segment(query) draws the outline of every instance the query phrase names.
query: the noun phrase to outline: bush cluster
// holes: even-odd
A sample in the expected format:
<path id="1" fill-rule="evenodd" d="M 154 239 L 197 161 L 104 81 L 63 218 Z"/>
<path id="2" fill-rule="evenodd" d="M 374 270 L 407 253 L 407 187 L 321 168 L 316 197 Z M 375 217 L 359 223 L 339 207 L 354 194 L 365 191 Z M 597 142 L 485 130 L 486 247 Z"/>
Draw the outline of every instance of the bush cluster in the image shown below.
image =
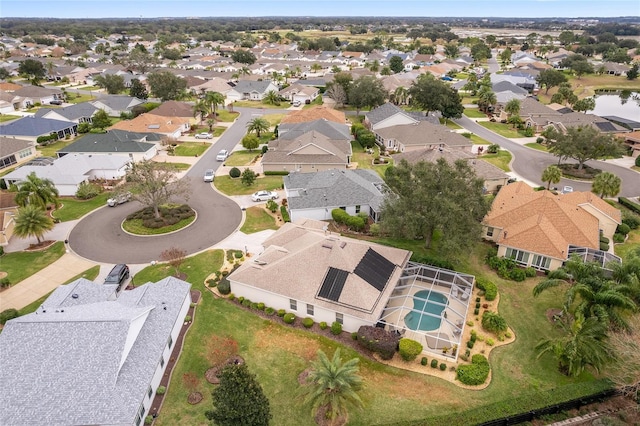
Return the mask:
<path id="1" fill-rule="evenodd" d="M 364 128 L 358 130 L 355 136 L 360 145 L 365 149 L 374 147 L 376 138 L 374 133 L 369 130 Z"/>
<path id="2" fill-rule="evenodd" d="M 513 259 L 498 256 L 494 254 L 490 254 L 487 258 L 487 264 L 497 272 L 498 276 L 507 279 L 519 282 L 526 280 L 527 274 L 524 269 L 521 269 Z"/>
<path id="3" fill-rule="evenodd" d="M 638 204 L 624 197 L 619 197 L 618 199 L 619 203 L 626 207 L 630 210 L 638 214 L 640 214 L 640 204 Z"/>
<path id="4" fill-rule="evenodd" d="M 342 324 L 336 321 L 334 321 L 331 325 L 331 333 L 334 335 L 340 335 L 342 332 Z"/>
<path id="5" fill-rule="evenodd" d="M 428 363 L 428 359 L 426 357 L 422 357 L 421 360 L 421 364 L 422 366 L 426 366 Z"/>
<path id="6" fill-rule="evenodd" d="M 423 346 L 418 342 L 414 340 L 406 338 L 402 338 L 399 342 L 399 353 L 403 360 L 407 361 L 411 361 L 415 360 L 418 355 L 422 352 Z"/>
<path id="7" fill-rule="evenodd" d="M 447 260 L 440 259 L 432 257 L 428 255 L 422 255 L 414 253 L 411 257 L 411 260 L 414 262 L 425 264 L 441 268 L 453 270 L 455 269 L 453 263 Z"/>
<path id="8" fill-rule="evenodd" d="M 280 208 L 281 215 L 284 222 L 291 222 L 291 220 L 288 212 L 285 205 L 282 205 Z"/>
<path id="9" fill-rule="evenodd" d="M 490 311 L 484 311 L 482 318 L 482 326 L 484 329 L 497 335 L 501 335 L 506 332 L 508 328 L 506 320 L 498 314 Z"/>
<path id="10" fill-rule="evenodd" d="M 172 206 L 160 206 L 159 211 L 161 216 L 160 218 L 156 218 L 152 207 L 148 207 L 127 216 L 128 220 L 138 219 L 142 220 L 143 227 L 152 228 L 159 228 L 175 224 L 184 219 L 186 219 L 195 215 L 195 211 L 185 204 L 174 207 Z"/>
<path id="11" fill-rule="evenodd" d="M 302 323 L 305 328 L 310 328 L 313 326 L 314 322 L 312 318 L 308 317 L 307 317 L 302 320 Z"/>
<path id="12" fill-rule="evenodd" d="M 83 182 L 78 186 L 78 188 L 75 195 L 78 199 L 85 200 L 93 198 L 98 195 L 102 192 L 102 188 L 98 185 L 93 183 Z"/>
<path id="13" fill-rule="evenodd" d="M 379 327 L 369 326 L 361 326 L 358 331 L 358 343 L 365 348 L 375 353 L 378 353 L 382 359 L 387 360 L 392 358 L 396 351 L 400 337 L 396 334 Z"/>
<path id="14" fill-rule="evenodd" d="M 430 364 L 430 365 L 432 368 L 436 368 L 438 367 L 438 363 L 437 359 L 433 359 Z"/>
<path id="15" fill-rule="evenodd" d="M 335 222 L 339 224 L 343 224 L 347 226 L 354 231 L 361 231 L 365 228 L 366 221 L 365 217 L 359 215 L 355 216 L 352 216 L 342 209 L 332 209 L 332 217 Z"/>
<path id="16" fill-rule="evenodd" d="M 285 176 L 289 174 L 289 172 L 287 171 L 264 171 L 264 175 L 267 176 Z"/>
<path id="17" fill-rule="evenodd" d="M 270 316 L 273 316 L 275 313 L 276 312 L 274 308 L 270 307 L 266 307 L 268 308 L 265 308 L 265 313 Z"/>
<path id="18" fill-rule="evenodd" d="M 283 317 L 283 321 L 287 324 L 293 324 L 296 318 L 296 316 L 292 313 L 285 313 Z"/>
<path id="19" fill-rule="evenodd" d="M 472 364 L 462 365 L 457 368 L 456 375 L 457 379 L 461 381 L 463 384 L 476 386 L 484 383 L 488 376 L 490 369 L 489 363 L 486 357 L 480 354 L 475 354 L 472 358 Z"/>
<path id="20" fill-rule="evenodd" d="M 497 296 L 498 290 L 496 284 L 482 277 L 476 277 L 476 284 L 477 288 L 485 292 L 484 296 L 487 301 L 494 301 Z"/>
<path id="21" fill-rule="evenodd" d="M 239 178 L 241 175 L 241 171 L 236 167 L 232 167 L 229 172 L 229 176 L 232 178 Z"/>
<path id="22" fill-rule="evenodd" d="M 613 236 L 613 239 L 614 243 L 623 243 L 625 240 L 625 235 L 619 233 L 615 233 Z"/>
<path id="23" fill-rule="evenodd" d="M 228 295 L 231 291 L 230 283 L 228 279 L 225 277 L 219 282 L 217 287 L 218 291 L 221 295 Z"/>
<path id="24" fill-rule="evenodd" d="M 18 310 L 17 310 L 13 308 L 10 308 L 0 312 L 0 324 L 4 325 L 7 321 L 16 318 L 20 316 Z"/>
<path id="25" fill-rule="evenodd" d="M 328 324 L 324 321 L 323 321 L 319 323 L 319 326 L 321 330 L 326 330 L 328 328 Z"/>
<path id="26" fill-rule="evenodd" d="M 39 144 L 45 144 L 45 145 L 49 142 L 55 141 L 59 138 L 58 137 L 57 133 L 52 133 L 52 134 L 44 136 L 41 136 L 37 137 L 36 142 Z"/>

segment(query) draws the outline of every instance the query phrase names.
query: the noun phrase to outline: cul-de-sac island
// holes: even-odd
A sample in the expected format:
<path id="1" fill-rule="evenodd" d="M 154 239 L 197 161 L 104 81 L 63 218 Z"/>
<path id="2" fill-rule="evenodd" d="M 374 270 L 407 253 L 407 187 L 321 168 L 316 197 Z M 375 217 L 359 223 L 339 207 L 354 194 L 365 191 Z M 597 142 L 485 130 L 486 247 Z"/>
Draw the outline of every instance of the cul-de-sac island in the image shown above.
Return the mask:
<path id="1" fill-rule="evenodd" d="M 8 2 L 0 22 L 0 425 L 389 425 L 640 424 L 640 15 L 638 2 L 601 2 L 604 12 L 591 14 L 594 2 L 584 2 L 585 12 L 575 2 L 481 2 L 487 9 L 473 17 L 453 17 L 477 2 L 452 2 L 435 16 L 416 2 L 401 1 L 391 13 L 381 3 L 344 2 L 345 9 L 314 13 L 309 3 L 271 2 L 276 10 L 289 4 L 291 16 L 221 17 L 222 2 L 173 3 L 136 1 L 126 18 L 93 5 L 72 20 L 78 2 Z M 158 18 L 138 16 L 139 7 L 158 8 Z M 59 18 L 43 17 L 57 3 Z"/>

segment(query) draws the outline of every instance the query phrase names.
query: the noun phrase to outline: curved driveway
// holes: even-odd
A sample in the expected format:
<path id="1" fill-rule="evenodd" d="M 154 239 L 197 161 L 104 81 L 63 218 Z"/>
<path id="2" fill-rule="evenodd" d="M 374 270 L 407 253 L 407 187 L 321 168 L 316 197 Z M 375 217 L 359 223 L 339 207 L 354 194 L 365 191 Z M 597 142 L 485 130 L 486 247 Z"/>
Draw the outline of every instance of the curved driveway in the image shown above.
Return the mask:
<path id="1" fill-rule="evenodd" d="M 184 178 L 190 181 L 191 193 L 188 200 L 189 205 L 197 212 L 197 219 L 192 225 L 175 233 L 163 235 L 143 237 L 130 235 L 121 230 L 121 223 L 127 215 L 141 209 L 141 204 L 135 201 L 112 208 L 106 207 L 97 210 L 81 220 L 69 234 L 69 245 L 74 252 L 81 256 L 98 262 L 111 263 L 147 263 L 154 260 L 159 260 L 161 252 L 168 248 L 176 247 L 192 254 L 206 249 L 221 241 L 235 231 L 242 219 L 242 212 L 236 203 L 214 189 L 211 184 L 203 182 L 204 171 L 209 168 L 217 169 L 223 164 L 214 160 L 220 149 L 232 150 L 246 133 L 246 123 L 256 115 L 263 115 L 263 109 L 237 109 L 241 115 L 206 152 L 196 164 L 192 166 Z"/>
<path id="2" fill-rule="evenodd" d="M 549 165 L 557 163 L 557 158 L 551 154 L 526 147 L 501 136 L 483 127 L 467 117 L 463 117 L 454 121 L 471 132 L 490 142 L 495 143 L 511 152 L 513 157 L 511 167 L 513 171 L 526 180 L 542 185 L 541 178 L 542 171 Z M 622 188 L 619 196 L 634 197 L 640 195 L 640 173 L 614 164 L 601 161 L 590 161 L 585 164 L 616 174 L 622 181 Z M 557 186 L 561 187 L 566 185 L 571 186 L 577 191 L 591 191 L 591 182 L 580 181 L 563 178 Z"/>

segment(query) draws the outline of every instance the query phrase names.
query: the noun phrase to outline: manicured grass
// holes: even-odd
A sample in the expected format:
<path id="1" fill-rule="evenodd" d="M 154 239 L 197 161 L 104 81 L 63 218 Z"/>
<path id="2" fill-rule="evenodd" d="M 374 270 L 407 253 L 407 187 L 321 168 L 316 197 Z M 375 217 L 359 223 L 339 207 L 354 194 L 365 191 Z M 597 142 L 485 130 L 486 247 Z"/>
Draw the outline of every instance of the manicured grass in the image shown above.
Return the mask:
<path id="1" fill-rule="evenodd" d="M 283 183 L 282 176 L 262 176 L 256 179 L 253 185 L 246 187 L 248 186 L 243 185 L 240 178 L 232 179 L 228 176 L 216 176 L 214 183 L 217 189 L 227 195 L 249 195 L 259 190 L 274 190 L 281 189 Z"/>
<path id="2" fill-rule="evenodd" d="M 288 103 L 283 102 L 279 105 L 275 105 L 265 104 L 260 101 L 248 101 L 244 100 L 242 101 L 235 101 L 233 104 L 234 107 L 258 108 L 267 109 L 285 109 L 289 106 Z"/>
<path id="3" fill-rule="evenodd" d="M 470 138 L 470 139 L 473 144 L 486 145 L 491 145 L 491 143 L 475 134 L 472 134 Z"/>
<path id="4" fill-rule="evenodd" d="M 516 130 L 512 129 L 510 125 L 508 124 L 496 122 L 478 122 L 478 124 L 504 137 L 509 138 L 520 138 L 523 136 Z"/>
<path id="5" fill-rule="evenodd" d="M 214 127 L 213 130 L 213 137 L 219 137 L 225 132 L 227 128 L 225 127 Z"/>
<path id="6" fill-rule="evenodd" d="M 445 125 L 448 128 L 452 130 L 457 130 L 462 129 L 462 127 L 456 123 L 450 120 L 441 120 L 441 124 Z"/>
<path id="7" fill-rule="evenodd" d="M 260 155 L 260 150 L 247 151 L 249 150 L 241 150 L 239 151 L 233 151 L 230 156 L 225 162 L 225 166 L 247 166 L 251 164 L 255 158 Z"/>
<path id="8" fill-rule="evenodd" d="M 36 150 L 43 156 L 54 157 L 55 159 L 57 151 L 69 145 L 75 141 L 70 139 L 69 140 L 63 139 L 50 144 L 45 146 L 37 145 Z"/>
<path id="9" fill-rule="evenodd" d="M 379 148 L 374 146 L 374 154 L 368 154 L 360 144 L 356 140 L 351 142 L 353 154 L 351 161 L 358 163 L 358 169 L 371 169 L 375 171 L 382 177 L 384 177 L 384 174 L 387 168 L 393 164 L 392 160 L 390 163 L 376 165 L 372 163 L 373 159 L 379 154 Z"/>
<path id="10" fill-rule="evenodd" d="M 270 123 L 272 127 L 280 123 L 282 119 L 287 114 L 283 114 L 282 113 L 278 114 L 266 114 L 261 117 L 266 120 Z"/>
<path id="11" fill-rule="evenodd" d="M 12 285 L 13 285 L 33 275 L 37 272 L 48 266 L 57 260 L 65 254 L 65 250 L 64 243 L 60 241 L 54 244 L 46 250 L 27 252 L 27 251 L 7 253 L 0 258 L 1 262 L 1 270 L 8 273 L 7 277 Z M 30 238 L 35 244 L 35 238 L 31 237 Z"/>
<path id="12" fill-rule="evenodd" d="M 0 114 L 0 123 L 2 123 L 14 120 L 21 118 L 21 116 L 11 115 L 4 114 Z"/>
<path id="13" fill-rule="evenodd" d="M 232 112 L 222 109 L 218 109 L 217 112 L 217 116 L 216 120 L 218 121 L 225 122 L 232 122 L 238 117 L 239 113 L 237 112 Z"/>
<path id="14" fill-rule="evenodd" d="M 110 192 L 104 192 L 93 198 L 88 200 L 81 200 L 74 198 L 61 198 L 60 200 L 62 207 L 54 212 L 53 216 L 63 222 L 79 219 L 86 214 L 96 209 L 105 205 L 107 200 L 111 194 Z"/>
<path id="15" fill-rule="evenodd" d="M 512 155 L 508 151 L 504 150 L 500 150 L 497 154 L 486 154 L 478 157 L 498 167 L 506 172 L 510 172 L 509 164 L 512 159 Z"/>
<path id="16" fill-rule="evenodd" d="M 547 152 L 548 150 L 546 146 L 541 144 L 535 143 L 535 142 L 533 143 L 526 143 L 525 146 L 536 150 Z"/>
<path id="17" fill-rule="evenodd" d="M 194 215 L 190 217 L 183 219 L 173 225 L 165 226 L 161 228 L 150 228 L 143 226 L 142 219 L 128 219 L 123 222 L 122 226 L 125 231 L 137 235 L 159 235 L 169 233 L 183 228 L 189 225 L 196 219 Z"/>
<path id="18" fill-rule="evenodd" d="M 92 95 L 76 94 L 74 92 L 74 98 L 72 99 L 68 99 L 67 102 L 74 104 L 76 104 L 91 101 L 96 99 L 96 94 Z"/>
<path id="19" fill-rule="evenodd" d="M 170 163 L 177 171 L 183 171 L 188 170 L 191 166 L 191 164 L 185 163 L 172 163 L 174 162 Z"/>
<path id="20" fill-rule="evenodd" d="M 240 231 L 246 234 L 250 234 L 269 229 L 277 230 L 278 228 L 274 218 L 261 206 L 253 206 L 246 209 L 246 219 Z"/>
<path id="21" fill-rule="evenodd" d="M 628 239 L 622 244 L 615 244 L 614 247 L 615 254 L 619 256 L 623 259 L 623 262 L 627 261 L 633 254 L 640 255 L 640 229 L 636 229 L 631 231 L 628 235 Z"/>
<path id="22" fill-rule="evenodd" d="M 182 142 L 176 146 L 174 152 L 174 156 L 184 156 L 195 157 L 200 156 L 212 145 L 208 143 L 192 142 Z"/>
<path id="23" fill-rule="evenodd" d="M 476 108 L 465 108 L 464 113 L 464 115 L 470 118 L 487 118 L 487 115 Z"/>

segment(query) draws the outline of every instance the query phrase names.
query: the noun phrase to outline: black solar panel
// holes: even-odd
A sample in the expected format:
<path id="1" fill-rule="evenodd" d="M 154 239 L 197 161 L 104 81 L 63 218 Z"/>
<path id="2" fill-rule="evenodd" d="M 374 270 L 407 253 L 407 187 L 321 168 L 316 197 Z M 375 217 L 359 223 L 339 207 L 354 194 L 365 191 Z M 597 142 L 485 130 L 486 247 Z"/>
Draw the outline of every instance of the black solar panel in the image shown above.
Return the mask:
<path id="1" fill-rule="evenodd" d="M 360 277 L 379 291 L 383 290 L 389 278 L 395 269 L 395 265 L 374 250 L 369 248 L 362 259 L 356 267 L 354 273 Z"/>
<path id="2" fill-rule="evenodd" d="M 348 272 L 337 268 L 330 267 L 326 275 L 319 292 L 317 296 L 323 298 L 337 302 L 339 299 L 345 283 L 348 276 Z"/>
<path id="3" fill-rule="evenodd" d="M 596 122 L 595 124 L 601 131 L 606 132 L 612 132 L 616 130 L 616 128 L 612 123 L 608 122 Z"/>

